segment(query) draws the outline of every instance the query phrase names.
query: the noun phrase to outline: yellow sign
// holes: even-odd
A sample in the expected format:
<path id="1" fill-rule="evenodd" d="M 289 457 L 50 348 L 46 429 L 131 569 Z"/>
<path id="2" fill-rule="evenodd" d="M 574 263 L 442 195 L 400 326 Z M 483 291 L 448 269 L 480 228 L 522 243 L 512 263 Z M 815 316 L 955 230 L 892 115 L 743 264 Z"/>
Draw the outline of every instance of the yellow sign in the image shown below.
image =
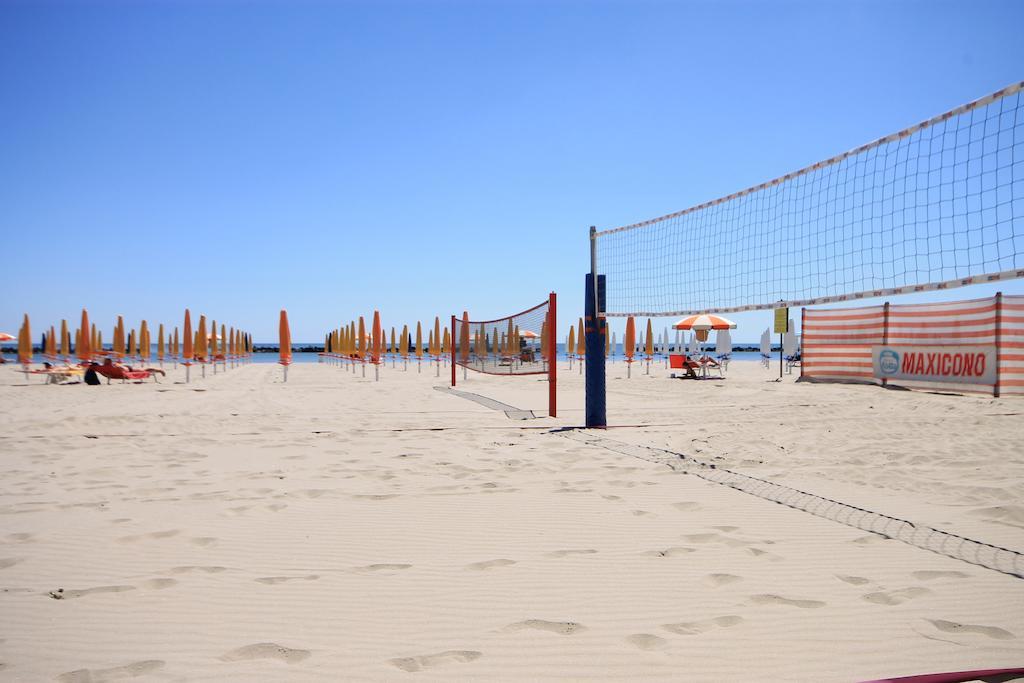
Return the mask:
<path id="1" fill-rule="evenodd" d="M 788 308 L 780 308 L 774 310 L 775 316 L 774 330 L 776 334 L 785 334 L 788 330 L 788 323 L 789 317 L 788 312 Z"/>

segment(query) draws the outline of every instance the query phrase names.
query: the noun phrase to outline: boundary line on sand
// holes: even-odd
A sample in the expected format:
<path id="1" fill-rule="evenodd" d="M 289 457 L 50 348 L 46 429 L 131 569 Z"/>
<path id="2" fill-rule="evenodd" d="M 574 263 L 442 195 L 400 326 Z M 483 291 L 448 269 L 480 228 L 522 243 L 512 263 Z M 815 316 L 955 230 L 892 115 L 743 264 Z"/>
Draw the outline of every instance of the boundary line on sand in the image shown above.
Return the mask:
<path id="1" fill-rule="evenodd" d="M 759 478 L 734 472 L 683 454 L 651 446 L 631 444 L 571 428 L 552 432 L 569 439 L 670 467 L 675 470 L 769 501 L 852 527 L 900 541 L 911 546 L 1019 578 L 1024 578 L 1024 553 L 961 536 L 892 516 L 859 507 Z"/>
<path id="2" fill-rule="evenodd" d="M 444 386 L 434 386 L 433 388 L 439 392 L 454 395 L 474 402 L 488 408 L 504 412 L 509 419 L 518 420 L 526 420 L 535 419 L 538 417 L 532 410 L 524 410 L 481 395 L 470 392 L 463 391 Z"/>

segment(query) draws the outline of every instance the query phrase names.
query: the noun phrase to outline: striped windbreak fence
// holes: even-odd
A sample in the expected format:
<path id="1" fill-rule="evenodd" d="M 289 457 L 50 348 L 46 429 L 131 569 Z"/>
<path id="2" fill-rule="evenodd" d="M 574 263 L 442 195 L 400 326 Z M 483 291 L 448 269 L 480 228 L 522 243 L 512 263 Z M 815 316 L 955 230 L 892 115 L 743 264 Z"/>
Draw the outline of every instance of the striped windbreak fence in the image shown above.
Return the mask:
<path id="1" fill-rule="evenodd" d="M 997 295 L 989 298 L 941 303 L 873 306 L 869 307 L 834 309 L 803 309 L 803 376 L 817 379 L 857 381 L 921 388 L 989 393 L 994 395 L 1024 394 L 1024 296 Z M 877 378 L 873 362 L 873 346 L 915 347 L 958 347 L 960 351 L 995 349 L 995 384 L 952 383 Z M 941 354 L 934 354 L 938 363 L 942 360 Z"/>

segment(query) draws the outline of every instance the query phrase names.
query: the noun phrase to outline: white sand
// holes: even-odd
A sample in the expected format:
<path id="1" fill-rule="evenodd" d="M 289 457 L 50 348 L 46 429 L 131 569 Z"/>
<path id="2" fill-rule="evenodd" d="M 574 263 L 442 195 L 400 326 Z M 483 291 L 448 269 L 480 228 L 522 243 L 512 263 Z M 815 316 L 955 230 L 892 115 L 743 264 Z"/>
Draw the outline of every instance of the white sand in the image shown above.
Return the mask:
<path id="1" fill-rule="evenodd" d="M 505 414 L 438 390 L 448 375 L 385 368 L 380 384 L 334 367 L 293 365 L 286 385 L 276 365 L 250 365 L 185 385 L 180 368 L 161 385 L 19 386 L 21 375 L 0 370 L 0 473 L 0 678 L 12 680 L 326 680 L 576 679 L 849 681 L 883 676 L 1024 664 L 1024 581 L 784 507 L 656 464 L 576 442 L 547 430 L 582 422 L 582 376 L 562 370 L 559 419 L 512 421 Z M 887 391 L 871 387 L 766 382 L 778 372 L 735 362 L 726 381 L 671 381 L 662 365 L 626 381 L 622 362 L 608 366 L 610 422 L 648 426 L 607 430 L 610 439 L 669 448 L 735 469 L 1019 551 L 1024 550 L 1024 401 Z M 547 386 L 537 379 L 471 376 L 460 388 L 543 414 Z"/>

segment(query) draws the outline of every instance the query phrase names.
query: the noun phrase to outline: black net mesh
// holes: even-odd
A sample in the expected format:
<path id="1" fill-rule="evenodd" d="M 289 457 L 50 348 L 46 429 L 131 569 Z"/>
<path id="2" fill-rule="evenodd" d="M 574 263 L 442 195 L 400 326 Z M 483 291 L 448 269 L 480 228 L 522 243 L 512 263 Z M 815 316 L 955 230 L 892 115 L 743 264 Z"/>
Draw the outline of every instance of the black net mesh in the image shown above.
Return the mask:
<path id="1" fill-rule="evenodd" d="M 607 315 L 672 316 L 711 311 L 723 312 L 806 305 L 1024 277 L 1024 81 L 856 149 L 746 190 L 659 218 L 596 233 L 598 270 L 607 276 Z"/>
<path id="2" fill-rule="evenodd" d="M 505 375 L 522 375 L 547 373 L 551 329 L 549 300 L 515 315 L 492 320 L 477 321 L 456 318 L 452 341 L 453 353 L 456 364 L 482 373 Z"/>

